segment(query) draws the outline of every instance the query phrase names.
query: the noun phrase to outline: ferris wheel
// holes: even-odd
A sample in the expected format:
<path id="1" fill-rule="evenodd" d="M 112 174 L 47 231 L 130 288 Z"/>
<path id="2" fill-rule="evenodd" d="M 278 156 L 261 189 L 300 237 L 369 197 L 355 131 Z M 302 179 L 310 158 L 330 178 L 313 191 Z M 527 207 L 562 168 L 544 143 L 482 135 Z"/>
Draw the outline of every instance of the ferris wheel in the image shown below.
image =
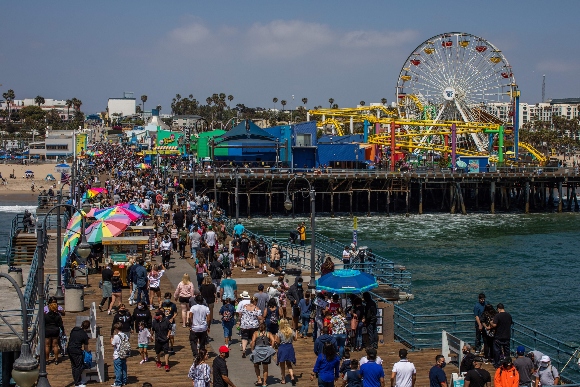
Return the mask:
<path id="1" fill-rule="evenodd" d="M 397 85 L 397 96 L 399 116 L 411 120 L 482 122 L 505 123 L 513 114 L 512 94 L 516 87 L 515 79 L 510 65 L 500 50 L 485 39 L 467 33 L 451 32 L 435 36 L 421 43 L 406 60 L 400 72 Z M 464 145 L 482 151 L 488 148 L 486 137 L 483 133 L 473 133 L 463 137 Z M 427 136 L 429 128 L 425 128 L 426 135 L 421 142 L 431 141 Z"/>

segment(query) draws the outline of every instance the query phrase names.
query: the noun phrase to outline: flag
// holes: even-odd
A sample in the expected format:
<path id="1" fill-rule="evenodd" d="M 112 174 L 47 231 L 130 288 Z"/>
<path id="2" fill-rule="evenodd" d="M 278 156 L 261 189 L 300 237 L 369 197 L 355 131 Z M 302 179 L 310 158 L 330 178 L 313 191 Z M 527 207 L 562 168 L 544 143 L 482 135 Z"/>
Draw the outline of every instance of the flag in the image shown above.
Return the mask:
<path id="1" fill-rule="evenodd" d="M 61 184 L 69 183 L 70 179 L 70 174 L 65 173 L 61 173 Z"/>

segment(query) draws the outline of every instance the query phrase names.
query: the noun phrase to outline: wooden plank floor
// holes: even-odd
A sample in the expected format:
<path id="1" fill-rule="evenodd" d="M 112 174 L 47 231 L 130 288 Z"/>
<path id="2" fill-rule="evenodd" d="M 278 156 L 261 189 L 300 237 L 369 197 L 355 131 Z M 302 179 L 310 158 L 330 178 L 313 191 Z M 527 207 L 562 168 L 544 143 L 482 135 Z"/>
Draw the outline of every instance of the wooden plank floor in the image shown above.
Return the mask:
<path id="1" fill-rule="evenodd" d="M 139 366 L 140 357 L 135 350 L 133 357 L 128 359 L 128 386 L 142 386 L 143 382 L 150 382 L 155 387 L 170 383 L 174 386 L 192 386 L 191 381 L 186 377 L 193 359 L 190 351 L 187 328 L 181 328 L 181 318 L 178 316 L 175 343 L 176 355 L 170 357 L 171 370 L 168 374 L 162 369 L 157 369 L 154 360 Z M 316 386 L 316 382 L 309 382 L 309 376 L 315 361 L 311 337 L 304 339 L 299 339 L 295 345 L 298 360 L 295 369 L 300 386 Z M 97 311 L 97 324 L 104 337 L 105 347 L 105 367 L 108 373 L 108 380 L 104 383 L 89 382 L 88 385 L 110 386 L 114 380 L 114 373 L 109 334 L 113 316 Z M 439 351 L 434 349 L 410 352 L 409 359 L 417 367 L 417 387 L 428 386 L 428 373 Z M 101 297 L 101 292 L 97 285 L 101 274 L 88 276 L 90 287 L 85 290 L 85 311 L 78 313 L 67 313 L 63 320 L 67 333 L 73 328 L 77 315 L 88 315 L 88 308 L 93 301 L 99 304 Z M 56 366 L 51 359 L 47 367 L 49 381 L 53 387 L 73 387 L 70 363 L 66 357 Z M 235 335 L 231 353 L 228 363 L 246 362 L 248 373 L 244 375 L 231 375 L 238 387 L 253 386 L 255 379 L 253 367 L 248 358 L 242 360 L 237 339 Z M 379 344 L 379 355 L 384 361 L 385 374 L 389 379 L 393 363 L 397 361 L 397 352 L 403 345 L 396 342 Z M 273 363 L 270 367 L 269 385 L 277 385 L 280 380 L 280 369 Z M 168 291 L 173 293 L 174 288 L 165 275 L 161 282 L 161 293 Z M 248 290 L 251 295 L 257 291 L 257 284 L 238 285 L 238 291 Z M 234 271 L 234 277 L 257 277 L 254 271 L 241 273 L 237 267 Z M 223 342 L 219 341 L 210 343 L 210 363 L 216 355 L 213 349 L 217 349 Z M 123 289 L 123 301 L 132 312 L 133 307 L 129 307 L 127 301 L 129 294 L 128 289 Z M 457 372 L 457 367 L 449 365 L 445 370 L 449 378 L 452 372 Z M 263 285 L 267 286 L 275 278 L 264 276 Z M 221 333 L 222 329 L 219 324 L 213 324 L 212 329 Z M 136 349 L 136 335 L 131 338 L 133 348 Z M 95 348 L 94 339 L 90 343 L 91 350 Z M 155 355 L 151 349 L 149 354 L 151 360 Z M 364 354 L 360 352 L 354 353 L 357 358 Z M 190 275 L 194 278 L 193 267 Z M 387 379 L 386 386 L 390 385 Z"/>

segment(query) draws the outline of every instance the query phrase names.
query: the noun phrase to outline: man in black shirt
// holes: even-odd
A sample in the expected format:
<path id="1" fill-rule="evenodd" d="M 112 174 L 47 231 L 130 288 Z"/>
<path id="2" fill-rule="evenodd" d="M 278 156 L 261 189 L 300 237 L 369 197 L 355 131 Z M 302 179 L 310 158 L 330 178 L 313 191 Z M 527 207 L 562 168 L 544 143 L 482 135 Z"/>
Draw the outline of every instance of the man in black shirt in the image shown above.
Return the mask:
<path id="1" fill-rule="evenodd" d="M 465 344 L 462 350 L 463 356 L 463 358 L 460 365 L 460 373 L 467 372 L 473 369 L 474 367 L 474 362 L 475 356 L 471 351 L 471 347 L 469 344 Z"/>
<path id="2" fill-rule="evenodd" d="M 111 303 L 112 290 L 112 286 L 111 282 L 113 275 L 112 267 L 112 263 L 110 263 L 101 270 L 102 275 L 102 285 L 101 283 L 102 291 L 102 299 L 98 306 L 101 313 L 103 310 L 102 308 L 108 299 L 108 309 Z"/>
<path id="3" fill-rule="evenodd" d="M 494 350 L 494 365 L 497 369 L 501 365 L 502 359 L 510 356 L 510 349 L 511 327 L 513 325 L 513 321 L 511 315 L 505 311 L 503 303 L 499 303 L 497 306 L 497 311 L 498 311 L 490 325 L 496 329 L 495 333 L 493 346 Z"/>
<path id="4" fill-rule="evenodd" d="M 488 371 L 482 368 L 483 359 L 480 357 L 475 357 L 473 362 L 474 368 L 466 373 L 464 383 L 464 387 L 489 387 L 491 384 L 491 377 Z"/>
<path id="5" fill-rule="evenodd" d="M 363 292 L 363 298 L 365 302 L 365 316 L 363 321 L 366 327 L 370 346 L 376 349 L 378 348 L 377 318 L 377 304 L 372 298 L 369 292 Z"/>
<path id="6" fill-rule="evenodd" d="M 82 380 L 82 373 L 84 366 L 84 360 L 83 349 L 88 352 L 88 346 L 89 338 L 86 332 L 90 327 L 90 323 L 89 320 L 84 320 L 81 325 L 81 327 L 74 327 L 69 335 L 68 345 L 67 350 L 71 364 L 72 373 L 74 385 L 76 387 L 83 387 L 85 386 Z"/>
<path id="7" fill-rule="evenodd" d="M 156 362 L 157 368 L 161 368 L 162 364 L 161 363 L 160 354 L 164 352 L 165 367 L 165 371 L 169 372 L 170 369 L 168 360 L 169 358 L 169 336 L 171 332 L 171 324 L 167 318 L 166 319 L 164 311 L 160 309 L 156 313 L 152 323 L 152 328 L 155 334 L 155 345 L 154 345 L 156 356 Z"/>
<path id="8" fill-rule="evenodd" d="M 229 348 L 226 346 L 221 346 L 219 349 L 219 356 L 213 360 L 213 387 L 224 387 L 226 386 L 235 387 L 234 383 L 229 379 L 228 374 L 228 370 L 226 360 L 229 356 Z"/>

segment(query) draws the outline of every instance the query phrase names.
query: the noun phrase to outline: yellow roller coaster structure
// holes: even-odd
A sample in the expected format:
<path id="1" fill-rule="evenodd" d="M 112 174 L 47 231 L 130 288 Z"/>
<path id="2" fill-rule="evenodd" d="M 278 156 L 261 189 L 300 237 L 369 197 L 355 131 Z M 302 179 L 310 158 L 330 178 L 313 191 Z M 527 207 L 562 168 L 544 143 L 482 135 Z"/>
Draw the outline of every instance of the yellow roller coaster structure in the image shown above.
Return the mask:
<path id="1" fill-rule="evenodd" d="M 317 109 L 308 111 L 310 116 L 318 116 L 322 118 L 317 124 L 317 128 L 329 124 L 334 126 L 338 135 L 344 135 L 343 125 L 347 125 L 350 121 L 360 123 L 365 121 L 369 124 L 380 124 L 382 132 L 368 136 L 368 143 L 389 146 L 391 142 L 390 128 L 394 125 L 396 129 L 395 140 L 395 146 L 412 151 L 422 150 L 440 153 L 451 153 L 451 147 L 439 140 L 433 141 L 433 139 L 452 135 L 451 128 L 455 124 L 456 135 L 463 136 L 474 134 L 482 134 L 486 130 L 497 131 L 501 125 L 498 121 L 492 122 L 437 121 L 432 119 L 420 120 L 411 120 L 399 117 L 396 109 L 379 105 L 351 108 L 329 109 Z M 523 148 L 535 157 L 540 164 L 544 164 L 548 159 L 530 144 L 519 142 L 519 146 Z M 456 154 L 465 156 L 486 155 L 490 153 L 458 146 L 456 150 Z M 418 109 L 424 110 L 418 99 L 407 96 L 414 102 Z"/>

